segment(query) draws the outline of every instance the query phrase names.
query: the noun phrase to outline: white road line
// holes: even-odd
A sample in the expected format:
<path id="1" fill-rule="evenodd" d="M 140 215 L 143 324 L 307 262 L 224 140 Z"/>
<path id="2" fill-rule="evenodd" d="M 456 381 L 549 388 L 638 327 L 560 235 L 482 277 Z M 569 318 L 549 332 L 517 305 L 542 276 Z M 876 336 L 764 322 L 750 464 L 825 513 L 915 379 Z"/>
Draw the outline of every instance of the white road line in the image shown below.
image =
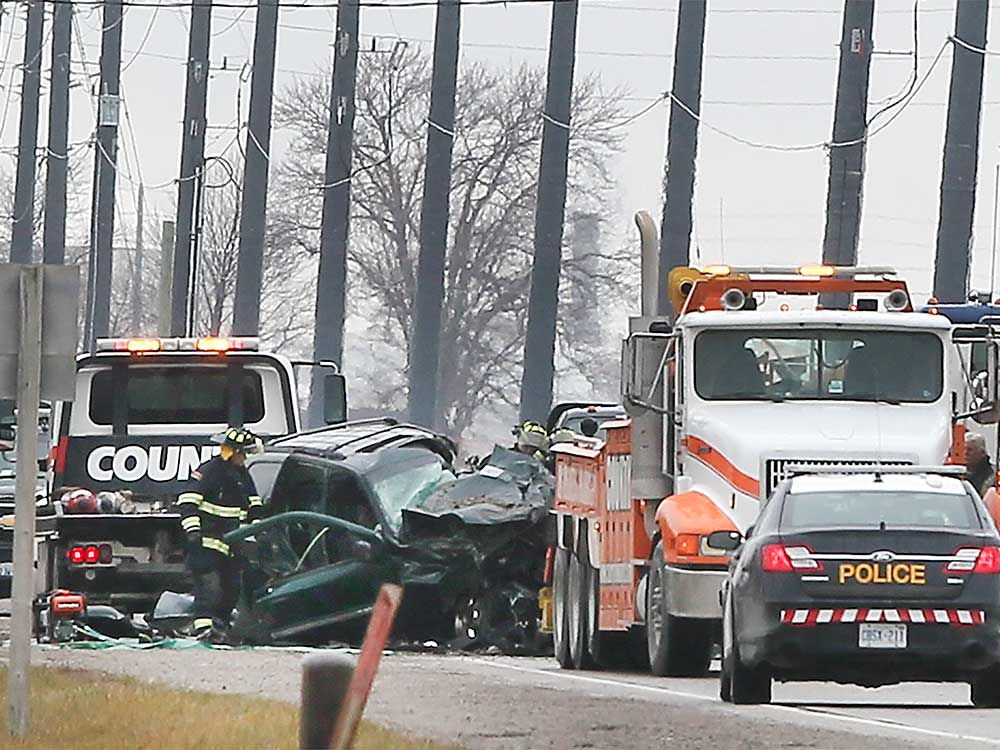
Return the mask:
<path id="1" fill-rule="evenodd" d="M 492 667 L 525 673 L 572 680 L 580 682 L 620 688 L 625 688 L 703 701 L 716 702 L 720 701 L 717 697 L 660 687 L 651 686 L 603 678 L 592 677 L 560 671 L 531 668 L 496 662 L 484 659 L 471 659 L 472 662 Z"/>
<path id="2" fill-rule="evenodd" d="M 771 704 L 758 708 L 809 716 L 821 717 L 833 721 L 875 727 L 914 734 L 972 742 L 1000 747 L 1000 739 L 955 733 L 913 726 L 890 720 L 857 717 L 826 709 Z M 471 662 L 494 668 L 542 676 L 598 685 L 629 689 L 707 702 L 717 703 L 721 706 L 729 706 L 716 697 L 669 688 L 646 685 L 605 678 L 593 677 L 561 671 L 539 669 L 474 658 Z M 873 703 L 870 708 L 878 710 L 879 704 Z"/>

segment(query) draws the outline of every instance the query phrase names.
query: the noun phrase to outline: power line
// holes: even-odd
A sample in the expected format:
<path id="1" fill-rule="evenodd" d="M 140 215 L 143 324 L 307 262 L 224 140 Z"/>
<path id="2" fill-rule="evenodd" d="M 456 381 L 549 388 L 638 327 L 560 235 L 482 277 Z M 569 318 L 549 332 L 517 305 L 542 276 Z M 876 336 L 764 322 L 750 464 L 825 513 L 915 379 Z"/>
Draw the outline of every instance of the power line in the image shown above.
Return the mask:
<path id="1" fill-rule="evenodd" d="M 860 138 L 842 142 L 821 141 L 808 144 L 794 145 L 779 145 L 753 140 L 725 130 L 706 121 L 679 98 L 670 91 L 666 95 L 674 103 L 710 130 L 730 140 L 755 149 L 792 153 L 852 146 L 865 142 L 888 127 L 910 104 L 922 88 L 941 59 L 953 38 L 949 36 L 942 45 L 932 63 L 902 105 L 881 125 L 869 131 Z"/>

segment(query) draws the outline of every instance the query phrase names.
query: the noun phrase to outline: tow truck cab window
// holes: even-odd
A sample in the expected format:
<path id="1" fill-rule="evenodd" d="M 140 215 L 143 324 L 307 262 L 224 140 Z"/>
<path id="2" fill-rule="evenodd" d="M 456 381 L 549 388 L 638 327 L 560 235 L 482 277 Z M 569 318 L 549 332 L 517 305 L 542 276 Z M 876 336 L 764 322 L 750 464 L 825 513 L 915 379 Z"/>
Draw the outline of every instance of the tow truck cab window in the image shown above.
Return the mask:
<path id="1" fill-rule="evenodd" d="M 878 529 L 883 521 L 887 529 L 922 527 L 969 530 L 983 528 L 972 498 L 965 494 L 936 492 L 844 491 L 827 491 L 823 492 L 789 493 L 784 497 L 779 528 L 783 532 L 827 528 L 855 528 Z"/>
<path id="2" fill-rule="evenodd" d="M 743 329 L 701 331 L 695 339 L 695 390 L 701 398 L 708 400 L 822 400 L 930 403 L 941 397 L 943 389 L 943 346 L 939 337 L 931 333 L 918 331 Z"/>
<path id="3" fill-rule="evenodd" d="M 143 366 L 129 369 L 127 381 L 127 422 L 134 425 L 157 424 L 224 424 L 228 423 L 227 368 L 190 366 L 175 366 L 165 367 Z M 114 401 L 122 396 L 115 392 L 115 380 L 111 369 L 95 372 L 91 385 L 89 412 L 91 421 L 98 425 L 111 425 L 113 420 Z M 250 424 L 258 422 L 264 417 L 264 399 L 260 374 L 245 368 L 242 372 L 242 408 L 244 422 Z"/>

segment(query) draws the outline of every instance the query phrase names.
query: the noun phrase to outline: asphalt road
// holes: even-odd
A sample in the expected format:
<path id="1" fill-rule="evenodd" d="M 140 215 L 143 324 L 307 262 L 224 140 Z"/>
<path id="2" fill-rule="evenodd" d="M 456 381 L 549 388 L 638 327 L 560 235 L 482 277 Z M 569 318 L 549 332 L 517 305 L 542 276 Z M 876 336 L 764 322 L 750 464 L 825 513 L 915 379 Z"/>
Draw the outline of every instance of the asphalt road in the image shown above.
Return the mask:
<path id="1" fill-rule="evenodd" d="M 1000 748 L 1000 711 L 972 709 L 966 686 L 917 684 L 871 690 L 825 684 L 775 686 L 773 706 L 730 706 L 717 699 L 717 679 L 668 679 L 618 672 L 563 672 L 549 659 L 416 654 L 385 655 L 366 714 L 370 719 L 421 736 L 456 741 L 468 748 L 531 750 L 538 748 L 600 748 L 604 750 L 634 750 L 663 747 L 668 740 L 694 750 L 740 748 L 820 748 L 827 750 L 942 748 Z M 38 650 L 36 663 L 100 670 L 191 689 L 248 693 L 297 702 L 301 654 L 287 651 L 118 651 Z"/>

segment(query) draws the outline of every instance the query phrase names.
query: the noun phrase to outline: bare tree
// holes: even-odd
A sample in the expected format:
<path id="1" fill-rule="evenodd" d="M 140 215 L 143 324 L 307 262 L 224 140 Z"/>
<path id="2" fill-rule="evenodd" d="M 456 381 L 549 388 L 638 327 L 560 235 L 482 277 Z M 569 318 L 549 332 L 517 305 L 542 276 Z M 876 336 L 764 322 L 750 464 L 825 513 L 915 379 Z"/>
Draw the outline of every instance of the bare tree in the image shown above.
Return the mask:
<path id="1" fill-rule="evenodd" d="M 442 326 L 440 401 L 448 428 L 457 436 L 471 426 L 482 406 L 514 403 L 520 378 L 530 273 L 545 79 L 543 71 L 527 66 L 502 70 L 474 63 L 463 70 L 458 87 L 451 196 L 451 217 Z M 363 299 L 370 334 L 384 343 L 374 360 L 380 365 L 372 378 L 378 406 L 391 409 L 402 406 L 414 299 L 427 108 L 430 86 L 428 61 L 422 53 L 410 50 L 401 56 L 363 55 L 359 66 L 350 262 L 353 292 L 348 310 L 360 311 L 354 300 Z M 276 121 L 294 133 L 292 148 L 279 173 L 286 197 L 279 203 L 291 212 L 286 221 L 299 225 L 299 242 L 314 252 L 317 245 L 317 217 L 329 111 L 329 76 L 297 80 L 277 99 Z M 569 192 L 570 209 L 599 215 L 613 186 L 607 166 L 621 148 L 619 94 L 603 92 L 597 78 L 580 80 L 575 89 L 571 144 Z M 592 315 L 583 327 L 572 322 L 580 305 L 595 306 L 602 295 L 615 294 L 628 270 L 620 254 L 595 248 L 587 255 L 565 252 L 561 344 L 563 354 L 578 351 L 574 339 L 596 323 Z"/>

